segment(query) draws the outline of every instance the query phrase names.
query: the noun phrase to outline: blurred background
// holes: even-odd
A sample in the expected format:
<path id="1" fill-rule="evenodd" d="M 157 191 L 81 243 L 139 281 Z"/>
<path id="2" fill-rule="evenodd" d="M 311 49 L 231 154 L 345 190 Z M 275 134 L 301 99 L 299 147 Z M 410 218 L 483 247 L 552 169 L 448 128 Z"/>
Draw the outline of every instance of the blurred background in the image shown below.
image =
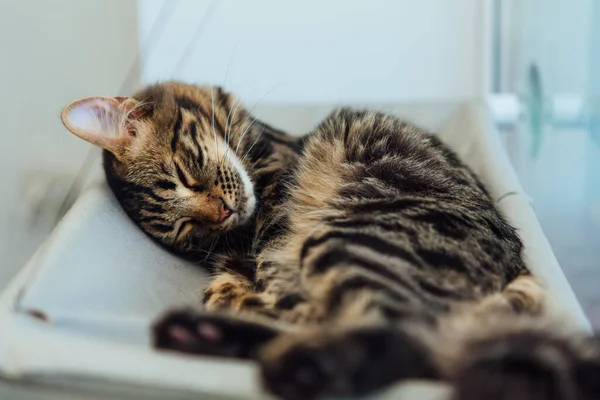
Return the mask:
<path id="1" fill-rule="evenodd" d="M 525 188 L 534 200 L 538 217 L 573 288 L 594 324 L 600 327 L 600 234 L 600 6 L 596 0 L 369 0 L 319 1 L 237 0 L 0 0 L 0 189 L 0 288 L 20 269 L 71 204 L 98 165 L 97 152 L 62 128 L 59 116 L 62 106 L 79 97 L 98 95 L 127 95 L 144 84 L 173 79 L 221 85 L 236 93 L 249 105 L 376 103 L 446 104 L 478 99 L 487 101 L 511 158 Z"/>

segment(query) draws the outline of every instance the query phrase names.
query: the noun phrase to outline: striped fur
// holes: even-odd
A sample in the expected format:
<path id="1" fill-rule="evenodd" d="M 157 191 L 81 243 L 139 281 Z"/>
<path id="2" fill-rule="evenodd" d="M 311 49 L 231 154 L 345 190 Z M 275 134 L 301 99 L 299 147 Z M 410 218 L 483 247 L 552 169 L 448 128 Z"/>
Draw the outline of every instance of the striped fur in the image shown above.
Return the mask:
<path id="1" fill-rule="evenodd" d="M 546 324 L 544 287 L 528 273 L 522 258 L 522 244 L 516 232 L 499 213 L 482 184 L 460 160 L 434 136 L 392 116 L 368 111 L 337 110 L 307 136 L 296 140 L 257 121 L 228 95 L 216 89 L 168 83 L 150 87 L 133 97 L 147 106 L 145 146 L 129 157 L 106 152 L 105 165 L 108 181 L 127 213 L 148 234 L 170 249 L 204 263 L 216 276 L 204 292 L 204 304 L 209 314 L 188 309 L 169 312 L 153 326 L 156 347 L 189 353 L 253 359 L 261 363 L 265 388 L 286 399 L 313 399 L 325 396 L 364 394 L 405 378 L 443 379 L 456 384 L 456 399 L 477 399 L 482 392 L 488 399 L 591 399 L 600 392 L 593 378 L 600 370 L 600 347 L 596 341 L 562 333 Z M 183 198 L 194 191 L 200 209 L 211 197 L 223 198 L 241 213 L 238 219 L 226 224 L 196 222 L 183 229 L 177 222 L 189 213 Z M 500 382 L 509 389 L 491 391 Z M 248 175 L 252 186 L 242 181 Z"/>

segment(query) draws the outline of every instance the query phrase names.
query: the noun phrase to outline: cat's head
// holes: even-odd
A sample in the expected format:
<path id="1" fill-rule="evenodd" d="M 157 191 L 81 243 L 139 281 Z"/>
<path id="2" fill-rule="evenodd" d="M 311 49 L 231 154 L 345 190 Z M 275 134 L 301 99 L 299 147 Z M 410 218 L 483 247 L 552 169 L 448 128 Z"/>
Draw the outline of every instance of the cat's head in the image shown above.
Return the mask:
<path id="1" fill-rule="evenodd" d="M 95 97 L 76 100 L 65 107 L 62 113 L 63 124 L 77 136 L 104 149 L 104 167 L 109 184 L 125 211 L 147 234 L 173 249 L 186 252 L 207 246 L 214 238 L 243 224 L 252 216 L 256 203 L 253 184 L 245 168 L 242 151 L 254 134 L 251 117 L 234 98 L 219 88 L 205 87 L 169 82 L 151 86 L 130 97 Z"/>

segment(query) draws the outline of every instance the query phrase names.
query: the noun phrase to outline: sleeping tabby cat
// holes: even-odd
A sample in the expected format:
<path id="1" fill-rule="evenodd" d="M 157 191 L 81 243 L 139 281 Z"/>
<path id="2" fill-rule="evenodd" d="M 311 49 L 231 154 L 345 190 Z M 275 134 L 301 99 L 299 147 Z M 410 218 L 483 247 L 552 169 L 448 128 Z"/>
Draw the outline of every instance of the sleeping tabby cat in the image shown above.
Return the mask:
<path id="1" fill-rule="evenodd" d="M 547 324 L 544 315 L 544 289 L 528 272 L 521 257 L 522 244 L 516 232 L 498 212 L 486 190 L 469 169 L 434 136 L 390 115 L 345 109 L 337 110 L 308 135 L 297 139 L 259 122 L 230 95 L 217 88 L 162 82 L 127 98 L 90 98 L 74 101 L 63 110 L 63 121 L 71 132 L 105 149 L 104 162 L 108 182 L 127 214 L 152 238 L 173 251 L 203 263 L 215 276 L 204 292 L 205 312 L 193 308 L 168 312 L 153 328 L 154 345 L 162 349 L 195 354 L 252 359 L 261 364 L 263 384 L 271 392 L 285 399 L 313 399 L 331 395 L 361 395 L 407 378 L 444 380 L 454 385 L 455 399 L 591 399 L 600 397 L 600 346 L 595 339 L 568 333 L 560 326 Z"/>

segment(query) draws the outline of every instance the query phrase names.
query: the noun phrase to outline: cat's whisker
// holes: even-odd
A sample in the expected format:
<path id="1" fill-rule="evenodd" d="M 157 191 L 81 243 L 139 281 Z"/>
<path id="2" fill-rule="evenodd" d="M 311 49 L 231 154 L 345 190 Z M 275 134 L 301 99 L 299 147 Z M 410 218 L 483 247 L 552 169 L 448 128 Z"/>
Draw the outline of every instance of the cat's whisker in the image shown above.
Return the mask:
<path id="1" fill-rule="evenodd" d="M 234 102 L 235 107 L 231 108 L 226 122 L 227 142 L 227 149 L 225 154 L 227 155 L 231 149 L 231 136 L 232 132 L 233 120 L 234 119 L 237 112 L 237 110 L 240 104 L 240 101 L 236 98 Z M 233 116 L 232 113 L 232 109 L 233 111 Z M 231 115 L 231 120 L 230 118 Z"/>
<path id="2" fill-rule="evenodd" d="M 230 144 L 231 134 L 231 129 L 229 129 L 229 124 L 233 121 L 232 112 L 234 109 L 233 105 L 235 105 L 235 110 L 239 104 L 239 102 L 237 98 L 236 97 L 233 104 L 228 113 L 228 114 L 225 125 L 225 133 L 226 149 L 223 155 L 224 159 L 227 155 L 230 149 L 231 143 Z"/>
<path id="3" fill-rule="evenodd" d="M 234 106 L 238 103 L 237 99 L 235 99 L 232 106 L 229 110 L 226 120 L 225 127 L 225 133 L 226 143 L 229 145 L 230 132 L 229 132 L 228 128 L 230 121 L 231 116 L 232 118 L 232 111 Z"/>
<path id="4" fill-rule="evenodd" d="M 246 134 L 253 125 L 254 123 L 257 119 L 257 117 L 255 117 L 247 126 L 243 132 L 240 138 L 236 147 L 235 153 L 236 157 L 238 154 L 238 150 L 240 145 L 243 141 L 243 137 L 244 138 Z"/>
<path id="5" fill-rule="evenodd" d="M 229 122 L 229 128 L 230 136 L 233 131 L 232 130 L 234 124 L 233 123 L 234 118 L 237 116 L 237 111 L 241 103 L 237 98 L 236 101 L 235 106 L 233 110 L 233 114 L 231 119 Z"/>
<path id="6" fill-rule="evenodd" d="M 212 131 L 215 144 L 215 146 L 217 154 L 219 153 L 219 149 L 216 132 L 215 129 L 215 111 L 214 98 L 213 91 L 214 87 L 212 86 L 211 85 L 210 91 L 211 95 L 212 113 Z"/>
<path id="7" fill-rule="evenodd" d="M 206 263 L 209 259 L 218 241 L 219 237 L 216 237 L 213 241 L 211 245 L 210 244 L 209 249 L 205 258 L 204 263 Z"/>
<path id="8" fill-rule="evenodd" d="M 190 244 L 189 247 L 190 250 L 199 252 L 209 254 L 209 251 L 198 246 Z"/>
<path id="9" fill-rule="evenodd" d="M 270 94 L 277 89 L 283 85 L 283 83 L 279 83 L 266 92 L 262 97 L 257 100 L 257 101 L 253 106 L 248 113 L 248 115 L 252 115 L 252 114 L 257 106 Z"/>
<path id="10" fill-rule="evenodd" d="M 264 132 L 264 128 L 262 128 L 253 144 L 252 144 L 250 148 L 246 151 L 241 160 L 242 165 L 246 158 L 249 154 L 253 147 L 254 147 L 261 137 L 262 133 Z"/>
<path id="11" fill-rule="evenodd" d="M 222 84 L 223 89 L 225 89 L 227 80 L 229 73 L 239 42 L 239 36 L 238 39 L 235 44 L 230 57 L 227 68 L 226 69 L 225 76 L 223 82 L 223 86 Z"/>
<path id="12" fill-rule="evenodd" d="M 252 115 L 252 114 L 257 106 L 270 94 L 277 89 L 282 86 L 283 83 L 279 83 L 266 92 L 262 97 L 257 100 L 250 110 L 246 115 Z M 244 136 L 257 119 L 257 117 L 255 117 L 252 121 L 246 128 L 239 141 L 235 152 L 236 156 L 238 155 L 238 151 L 239 147 L 242 142 Z M 243 121 L 244 116 L 241 116 L 243 117 L 234 124 L 237 125 L 242 119 Z"/>
<path id="13" fill-rule="evenodd" d="M 230 57 L 226 70 L 222 86 L 223 89 L 225 89 L 230 69 L 239 43 L 239 38 L 235 44 Z M 228 151 L 230 143 L 229 144 L 229 139 L 227 131 L 227 126 L 231 112 L 231 108 L 227 117 L 225 128 L 225 133 L 224 131 L 226 148 L 220 161 L 219 160 L 219 165 L 222 165 L 227 151 Z M 213 102 L 213 115 L 214 113 L 214 100 Z M 217 154 L 219 153 L 217 148 Z M 211 94 L 212 96 L 212 89 Z"/>
<path id="14" fill-rule="evenodd" d="M 225 235 L 224 235 L 227 248 L 231 248 L 230 244 L 229 243 L 229 236 L 226 232 Z"/>

